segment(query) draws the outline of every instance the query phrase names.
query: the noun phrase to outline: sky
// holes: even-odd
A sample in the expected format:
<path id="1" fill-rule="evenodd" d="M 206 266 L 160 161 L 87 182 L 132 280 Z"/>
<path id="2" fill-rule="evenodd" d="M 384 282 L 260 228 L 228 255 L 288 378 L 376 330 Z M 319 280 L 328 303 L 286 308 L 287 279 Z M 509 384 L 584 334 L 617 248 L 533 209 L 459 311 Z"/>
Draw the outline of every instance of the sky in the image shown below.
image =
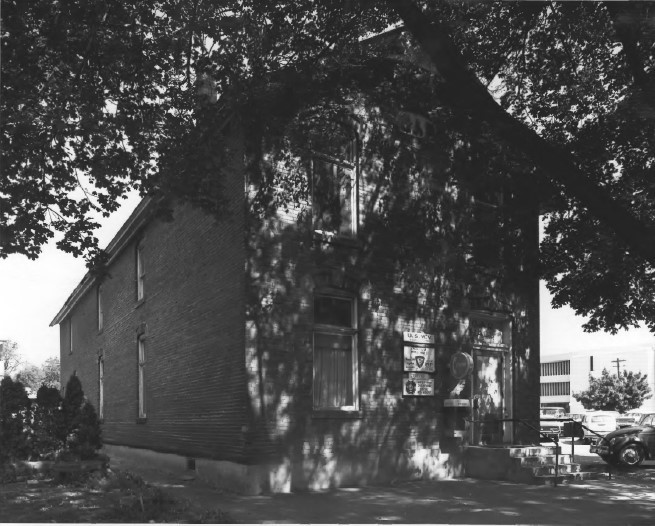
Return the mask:
<path id="1" fill-rule="evenodd" d="M 11 340 L 17 342 L 19 351 L 25 361 L 38 365 L 48 358 L 59 355 L 59 326 L 49 327 L 50 323 L 86 272 L 84 261 L 58 250 L 53 241 L 44 248 L 41 256 L 35 262 L 17 254 L 0 261 L 0 340 Z M 615 336 L 604 333 L 585 333 L 581 327 L 585 320 L 575 315 L 570 308 L 551 309 L 547 288 L 542 284 L 540 294 L 541 318 L 541 354 L 545 356 L 573 351 L 583 351 L 601 349 L 623 350 L 655 347 L 655 337 L 644 328 L 620 332 Z M 139 197 L 134 192 L 111 217 L 99 221 L 102 226 L 95 233 L 104 248 L 111 240 L 139 202 Z"/>

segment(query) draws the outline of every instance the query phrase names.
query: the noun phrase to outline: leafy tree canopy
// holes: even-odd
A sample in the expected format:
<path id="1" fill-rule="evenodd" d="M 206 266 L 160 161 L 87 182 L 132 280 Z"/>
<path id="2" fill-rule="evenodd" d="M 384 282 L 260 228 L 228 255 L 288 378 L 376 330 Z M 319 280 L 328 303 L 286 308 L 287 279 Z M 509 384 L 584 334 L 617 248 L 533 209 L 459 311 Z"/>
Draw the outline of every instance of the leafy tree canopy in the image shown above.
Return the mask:
<path id="1" fill-rule="evenodd" d="M 17 343 L 10 340 L 2 340 L 0 343 L 0 362 L 3 366 L 3 374 L 9 375 L 17 370 L 22 365 L 22 358 L 18 349 Z"/>
<path id="2" fill-rule="evenodd" d="M 547 224 L 542 253 L 543 272 L 557 306 L 567 304 L 591 319 L 586 328 L 612 330 L 644 322 L 655 330 L 653 187 L 655 89 L 653 7 L 651 3 L 491 3 L 352 0 L 348 2 L 301 0 L 294 2 L 160 0 L 152 3 L 105 0 L 45 2 L 5 1 L 2 16 L 3 81 L 2 86 L 2 255 L 18 253 L 37 258 L 42 245 L 61 231 L 60 248 L 95 261 L 103 259 L 92 234 L 94 213 L 111 214 L 129 188 L 184 198 L 220 215 L 224 207 L 220 173 L 232 151 L 220 133 L 235 119 L 246 129 L 249 169 L 262 171 L 267 150 L 282 150 L 275 138 L 288 131 L 294 117 L 311 106 L 325 112 L 349 106 L 356 91 L 375 99 L 383 86 L 393 84 L 395 109 L 417 113 L 435 125 L 445 118 L 463 133 L 497 142 L 499 151 L 510 152 L 521 161 L 525 178 L 538 190 Z M 405 29 L 397 31 L 400 49 L 377 46 L 369 37 L 401 22 Z M 441 112 L 422 106 L 426 75 Z M 395 85 L 400 71 L 406 81 Z"/>
<path id="3" fill-rule="evenodd" d="M 652 396 L 647 380 L 647 375 L 625 371 L 621 375 L 611 374 L 604 368 L 599 378 L 595 378 L 590 375 L 588 389 L 579 393 L 573 393 L 573 397 L 582 403 L 585 409 L 616 411 L 623 413 L 640 407 L 644 401 Z"/>
<path id="4" fill-rule="evenodd" d="M 16 374 L 16 380 L 18 380 L 26 387 L 30 388 L 35 393 L 43 386 L 59 389 L 60 385 L 60 366 L 58 358 L 54 357 L 46 360 L 43 364 L 39 365 L 27 364 Z"/>

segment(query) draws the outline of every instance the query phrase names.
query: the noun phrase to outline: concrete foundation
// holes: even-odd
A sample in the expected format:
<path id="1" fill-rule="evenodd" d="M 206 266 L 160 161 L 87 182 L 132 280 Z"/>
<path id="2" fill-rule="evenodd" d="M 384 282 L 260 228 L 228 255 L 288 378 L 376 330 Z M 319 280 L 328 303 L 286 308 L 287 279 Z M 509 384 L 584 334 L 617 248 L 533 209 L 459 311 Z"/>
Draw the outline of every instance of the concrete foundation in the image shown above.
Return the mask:
<path id="1" fill-rule="evenodd" d="M 246 465 L 233 462 L 194 458 L 195 467 L 190 469 L 187 457 L 175 454 L 163 453 L 145 449 L 133 448 L 125 446 L 106 444 L 102 452 L 110 457 L 110 467 L 113 460 L 120 459 L 124 463 L 142 468 L 155 467 L 179 476 L 187 476 L 192 474 L 215 487 L 228 490 L 245 495 L 256 495 L 270 491 L 278 493 L 290 491 L 290 483 L 279 476 L 279 466 L 259 465 Z"/>

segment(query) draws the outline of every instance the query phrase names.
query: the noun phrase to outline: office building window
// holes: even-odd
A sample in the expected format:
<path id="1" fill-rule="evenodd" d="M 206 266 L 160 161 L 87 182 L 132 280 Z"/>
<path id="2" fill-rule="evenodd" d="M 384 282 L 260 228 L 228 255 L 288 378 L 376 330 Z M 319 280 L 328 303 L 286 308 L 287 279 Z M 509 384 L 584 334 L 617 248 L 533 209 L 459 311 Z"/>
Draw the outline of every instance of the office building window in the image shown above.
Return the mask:
<path id="1" fill-rule="evenodd" d="M 541 376 L 545 376 L 570 375 L 570 360 L 566 360 L 562 361 L 543 363 L 541 365 Z"/>
<path id="2" fill-rule="evenodd" d="M 548 383 L 542 383 L 540 387 L 541 387 L 541 396 L 563 396 L 570 395 L 570 382 L 552 382 Z"/>

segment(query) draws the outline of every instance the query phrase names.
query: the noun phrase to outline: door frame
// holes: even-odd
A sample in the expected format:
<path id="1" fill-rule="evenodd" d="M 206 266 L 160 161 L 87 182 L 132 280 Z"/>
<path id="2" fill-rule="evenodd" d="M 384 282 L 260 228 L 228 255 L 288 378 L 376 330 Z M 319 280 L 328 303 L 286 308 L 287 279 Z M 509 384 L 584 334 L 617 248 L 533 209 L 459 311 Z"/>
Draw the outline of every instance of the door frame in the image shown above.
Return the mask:
<path id="1" fill-rule="evenodd" d="M 471 352 L 475 365 L 476 350 L 489 351 L 502 354 L 502 365 L 503 371 L 501 377 L 502 407 L 502 419 L 513 419 L 514 398 L 513 393 L 513 368 L 514 362 L 512 348 L 512 319 L 510 314 L 490 311 L 470 311 L 468 315 L 467 334 L 471 343 Z M 503 328 L 499 340 L 489 344 L 475 343 L 471 328 L 472 322 L 482 324 L 499 325 Z M 511 444 L 514 440 L 514 426 L 512 421 L 504 421 L 502 427 L 503 435 L 502 444 Z M 471 380 L 470 397 L 471 417 L 478 418 L 475 413 L 476 383 L 472 373 Z M 475 444 L 475 425 L 470 427 L 468 440 L 470 444 Z"/>

